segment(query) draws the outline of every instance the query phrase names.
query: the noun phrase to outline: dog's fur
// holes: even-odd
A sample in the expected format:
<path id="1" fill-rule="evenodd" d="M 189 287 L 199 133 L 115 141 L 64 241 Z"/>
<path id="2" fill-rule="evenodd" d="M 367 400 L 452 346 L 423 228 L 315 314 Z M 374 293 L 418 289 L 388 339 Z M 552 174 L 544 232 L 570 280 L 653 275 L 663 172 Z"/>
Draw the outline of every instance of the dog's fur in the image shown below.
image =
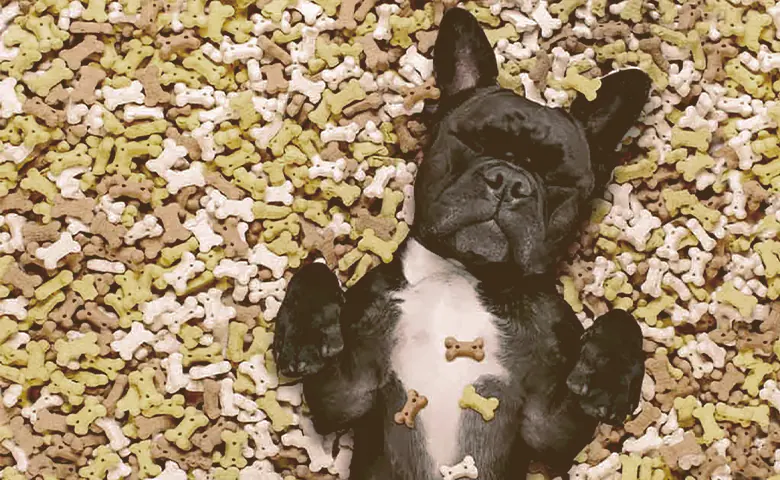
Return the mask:
<path id="1" fill-rule="evenodd" d="M 328 432 L 351 427 L 355 433 L 352 478 L 421 480 L 440 478 L 439 467 L 460 462 L 466 454 L 475 458 L 480 480 L 524 478 L 530 460 L 543 461 L 557 474 L 566 472 L 577 453 L 590 440 L 598 422 L 620 423 L 637 405 L 644 370 L 641 331 L 627 312 L 613 311 L 599 318 L 586 333 L 555 287 L 554 266 L 585 213 L 587 202 L 603 188 L 616 161 L 615 148 L 639 115 L 649 94 L 650 80 L 640 70 L 627 70 L 604 76 L 597 100 L 576 99 L 570 113 L 541 106 L 496 86 L 497 66 L 490 44 L 475 19 L 463 9 L 452 9 L 445 14 L 434 50 L 435 75 L 442 95 L 415 187 L 416 219 L 411 235 L 399 249 L 393 261 L 372 270 L 344 294 L 335 276 L 321 263 L 307 265 L 293 277 L 278 316 L 274 348 L 280 373 L 304 376 L 304 393 L 318 431 Z M 443 342 L 448 335 L 467 342 L 482 337 L 486 356 L 482 362 L 461 358 L 448 363 Z M 457 403 L 466 385 L 474 385 L 480 395 L 501 401 L 491 421 L 486 421 L 475 411 L 461 409 Z M 410 388 L 429 398 L 413 429 L 394 423 L 394 414 L 402 408 Z"/>

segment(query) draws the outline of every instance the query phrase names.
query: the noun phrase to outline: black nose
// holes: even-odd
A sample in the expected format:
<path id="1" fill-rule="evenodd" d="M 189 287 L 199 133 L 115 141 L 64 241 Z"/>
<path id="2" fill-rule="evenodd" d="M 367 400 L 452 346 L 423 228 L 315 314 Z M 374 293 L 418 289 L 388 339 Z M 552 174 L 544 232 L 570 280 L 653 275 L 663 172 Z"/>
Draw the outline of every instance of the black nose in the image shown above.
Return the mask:
<path id="1" fill-rule="evenodd" d="M 497 196 L 500 197 L 507 195 L 512 199 L 520 199 L 531 195 L 533 191 L 533 185 L 531 180 L 527 174 L 507 166 L 496 165 L 483 170 L 482 175 L 488 188 Z"/>

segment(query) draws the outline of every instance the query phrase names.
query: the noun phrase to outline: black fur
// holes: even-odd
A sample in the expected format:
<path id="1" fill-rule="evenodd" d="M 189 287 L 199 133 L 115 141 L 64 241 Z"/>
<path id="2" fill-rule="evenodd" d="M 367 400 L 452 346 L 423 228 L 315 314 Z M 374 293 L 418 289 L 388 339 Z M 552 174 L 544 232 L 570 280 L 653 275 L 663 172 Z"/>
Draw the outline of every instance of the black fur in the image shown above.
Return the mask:
<path id="1" fill-rule="evenodd" d="M 586 332 L 556 290 L 553 269 L 594 193 L 603 188 L 616 161 L 614 149 L 640 113 L 649 92 L 649 77 L 637 70 L 619 72 L 605 77 L 598 98 L 592 103 L 578 97 L 569 113 L 535 104 L 495 85 L 497 69 L 491 47 L 475 19 L 462 9 L 446 12 L 434 50 L 435 74 L 443 95 L 415 187 L 417 214 L 411 237 L 436 255 L 460 262 L 479 282 L 478 293 L 503 337 L 501 364 L 511 373 L 507 384 L 485 376 L 476 383 L 481 395 L 501 398 L 495 419 L 486 424 L 473 410 L 461 415 L 459 449 L 477 459 L 480 479 L 524 478 L 530 460 L 544 461 L 556 474 L 565 473 L 574 457 L 591 438 L 598 422 L 620 423 L 637 406 L 644 371 L 641 330 L 627 312 L 613 311 L 602 317 Z M 404 429 L 393 422 L 393 415 L 405 401 L 405 391 L 388 362 L 400 309 L 394 294 L 408 287 L 402 264 L 407 245 L 402 245 L 391 263 L 374 268 L 356 285 L 343 294 L 334 275 L 322 263 L 305 266 L 292 280 L 276 321 L 277 329 L 273 347 L 280 372 L 289 376 L 304 375 L 304 393 L 317 429 L 324 433 L 350 427 L 356 431 L 352 478 L 418 480 L 441 477 L 424 447 L 424 427 Z"/>

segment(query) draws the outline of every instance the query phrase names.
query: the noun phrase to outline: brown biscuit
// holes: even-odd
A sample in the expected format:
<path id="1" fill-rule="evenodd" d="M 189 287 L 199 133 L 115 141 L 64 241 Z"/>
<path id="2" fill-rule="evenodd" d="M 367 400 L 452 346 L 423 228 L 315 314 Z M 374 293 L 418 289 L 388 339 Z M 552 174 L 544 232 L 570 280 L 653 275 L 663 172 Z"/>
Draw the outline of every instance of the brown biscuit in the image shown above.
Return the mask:
<path id="1" fill-rule="evenodd" d="M 51 209 L 51 214 L 52 218 L 69 217 L 77 218 L 87 224 L 92 222 L 94 216 L 93 211 L 96 202 L 94 198 L 87 197 L 80 199 L 65 199 L 60 195 L 56 195 L 54 204 Z"/>
<path id="2" fill-rule="evenodd" d="M 42 284 L 42 278 L 37 275 L 32 275 L 25 273 L 15 261 L 9 264 L 2 277 L 2 283 L 6 283 L 11 285 L 22 293 L 26 297 L 33 297 L 35 288 Z"/>
<path id="3" fill-rule="evenodd" d="M 111 249 L 115 249 L 119 247 L 123 244 L 123 237 L 126 232 L 126 228 L 120 224 L 116 225 L 108 221 L 106 213 L 101 211 L 94 216 L 94 219 L 90 225 L 90 232 L 96 235 L 99 235 L 105 239 Z M 83 251 L 87 255 L 91 255 L 85 246 Z M 104 255 L 96 254 L 96 256 L 106 256 Z"/>
<path id="4" fill-rule="evenodd" d="M 75 21 L 71 23 L 69 30 L 70 33 L 79 34 L 104 34 L 108 35 L 113 33 L 113 26 L 107 22 L 102 23 L 79 21 Z"/>
<path id="5" fill-rule="evenodd" d="M 23 105 L 23 112 L 31 115 L 43 121 L 48 127 L 53 128 L 63 124 L 65 120 L 65 114 L 63 111 L 57 110 L 51 107 L 38 97 L 34 97 L 25 101 Z"/>
<path id="6" fill-rule="evenodd" d="M 265 36 L 261 34 L 258 38 L 258 43 L 262 50 L 268 55 L 282 62 L 286 67 L 292 63 L 292 57 L 286 50 Z"/>
<path id="7" fill-rule="evenodd" d="M 397 412 L 394 417 L 395 424 L 404 424 L 409 428 L 414 428 L 415 424 L 415 418 L 420 411 L 429 404 L 427 397 L 420 395 L 416 390 L 412 389 L 408 391 L 407 401 L 401 411 Z"/>
<path id="8" fill-rule="evenodd" d="M 220 444 L 224 441 L 221 437 L 221 433 L 226 430 L 235 431 L 239 427 L 234 422 L 230 421 L 223 417 L 218 417 L 212 424 L 210 427 L 205 430 L 196 432 L 192 435 L 191 440 L 193 444 L 203 452 L 209 454 L 213 452 L 217 447 Z"/>
<path id="9" fill-rule="evenodd" d="M 66 420 L 66 416 L 64 415 L 52 413 L 45 409 L 43 409 L 37 413 L 37 418 L 33 428 L 36 433 L 55 432 L 66 433 L 68 430 L 68 426 Z"/>
<path id="10" fill-rule="evenodd" d="M 99 329 L 116 330 L 119 326 L 119 319 L 100 309 L 98 304 L 90 301 L 85 304 L 83 309 L 77 312 L 76 317 L 78 320 L 87 322 Z"/>
<path id="11" fill-rule="evenodd" d="M 266 91 L 271 95 L 275 95 L 287 91 L 289 84 L 284 75 L 284 66 L 280 63 L 273 63 L 261 67 L 261 73 L 265 76 L 267 83 Z"/>
<path id="12" fill-rule="evenodd" d="M 90 66 L 84 66 L 79 69 L 79 78 L 74 84 L 74 88 L 70 95 L 73 102 L 82 102 L 88 105 L 94 104 L 97 100 L 95 93 L 98 85 L 106 78 L 106 72 L 102 69 Z M 47 103 L 49 103 L 47 96 Z"/>
<path id="13" fill-rule="evenodd" d="M 4 213 L 10 211 L 15 211 L 23 213 L 31 211 L 33 207 L 33 203 L 29 199 L 27 195 L 21 191 L 18 190 L 1 198 L 0 199 L 0 213 Z"/>
<path id="14" fill-rule="evenodd" d="M 135 417 L 134 421 L 139 439 L 144 440 L 150 438 L 158 433 L 165 431 L 176 426 L 177 422 L 172 417 L 165 415 L 159 415 L 161 416 L 147 417 L 141 416 Z"/>
<path id="15" fill-rule="evenodd" d="M 470 342 L 462 342 L 453 337 L 447 337 L 445 340 L 445 345 L 446 349 L 445 357 L 448 361 L 452 361 L 456 358 L 461 357 L 467 357 L 479 362 L 483 360 L 485 356 L 484 349 L 484 340 L 480 337 Z"/>
<path id="16" fill-rule="evenodd" d="M 159 49 L 163 59 L 167 59 L 176 53 L 189 51 L 198 48 L 202 41 L 190 30 L 185 30 L 179 34 L 167 37 L 160 35 L 159 34 L 156 40 L 156 44 Z"/>
<path id="17" fill-rule="evenodd" d="M 171 95 L 163 89 L 159 82 L 160 78 L 159 68 L 155 65 L 150 64 L 145 68 L 136 71 L 136 78 L 142 83 L 145 95 L 145 105 L 151 107 L 161 103 L 169 103 Z"/>
<path id="18" fill-rule="evenodd" d="M 70 69 L 75 71 L 80 68 L 82 63 L 86 58 L 95 53 L 102 53 L 105 48 L 105 44 L 94 35 L 86 35 L 82 41 L 70 49 L 60 51 L 58 55 L 64 60 Z"/>
<path id="19" fill-rule="evenodd" d="M 56 323 L 67 330 L 73 326 L 73 316 L 77 309 L 82 306 L 84 302 L 78 294 L 74 290 L 69 290 L 62 304 L 60 305 L 49 314 L 48 318 Z"/>

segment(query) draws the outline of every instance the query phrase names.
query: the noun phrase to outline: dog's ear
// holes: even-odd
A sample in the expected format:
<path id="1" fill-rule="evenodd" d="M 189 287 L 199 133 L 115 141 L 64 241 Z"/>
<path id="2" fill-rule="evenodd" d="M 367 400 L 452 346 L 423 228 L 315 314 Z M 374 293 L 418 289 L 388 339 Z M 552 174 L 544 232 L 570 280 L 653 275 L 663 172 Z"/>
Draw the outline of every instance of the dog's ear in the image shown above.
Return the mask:
<path id="1" fill-rule="evenodd" d="M 490 85 L 494 84 L 498 75 L 498 68 L 493 50 L 484 32 L 473 15 L 464 9 L 452 8 L 446 12 L 441 22 L 439 31 L 434 48 L 434 72 L 438 86 L 444 97 L 453 95 L 471 88 Z"/>
<path id="2" fill-rule="evenodd" d="M 651 86 L 651 81 L 648 75 L 642 71 L 637 69 L 619 70 L 600 79 L 602 83 L 597 96 L 593 101 L 589 101 L 582 95 L 578 96 L 573 103 L 570 112 L 584 127 L 592 152 L 606 153 L 613 152 L 629 129 L 634 125 L 646 104 Z"/>

